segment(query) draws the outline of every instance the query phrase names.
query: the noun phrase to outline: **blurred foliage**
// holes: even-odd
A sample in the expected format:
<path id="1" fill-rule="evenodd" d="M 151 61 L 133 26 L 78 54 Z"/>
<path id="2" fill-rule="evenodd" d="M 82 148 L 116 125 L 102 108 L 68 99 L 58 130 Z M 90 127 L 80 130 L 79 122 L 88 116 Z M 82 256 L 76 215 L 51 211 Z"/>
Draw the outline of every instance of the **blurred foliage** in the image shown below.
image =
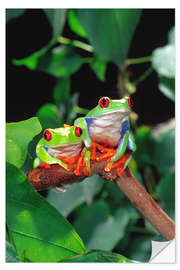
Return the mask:
<path id="1" fill-rule="evenodd" d="M 169 33 L 168 36 L 168 43 L 166 46 L 159 48 L 155 49 L 152 55 L 152 64 L 154 68 L 157 72 L 159 77 L 159 88 L 161 92 L 169 98 L 173 100 L 175 99 L 175 30 L 176 29 L 172 28 Z"/>
<path id="2" fill-rule="evenodd" d="M 56 81 L 52 95 L 53 99 L 52 103 L 42 105 L 37 112 L 37 117 L 16 123 L 7 124 L 6 142 L 7 178 L 7 233 L 6 256 L 7 262 L 25 261 L 44 262 L 131 262 L 125 257 L 138 261 L 148 261 L 151 254 L 151 240 L 165 241 L 152 226 L 134 207 L 117 187 L 114 182 L 108 182 L 95 175 L 78 184 L 68 188 L 66 193 L 59 194 L 53 190 L 49 190 L 46 198 L 41 197 L 30 185 L 25 175 L 32 167 L 32 163 L 35 156 L 35 147 L 41 135 L 41 130 L 49 127 L 53 128 L 61 126 L 65 123 L 72 124 L 74 119 L 80 114 L 85 114 L 89 111 L 78 106 L 78 92 L 72 94 L 71 76 L 79 70 L 84 63 L 88 64 L 99 80 L 104 81 L 106 72 L 107 64 L 111 61 L 118 65 L 120 72 L 119 95 L 136 93 L 138 85 L 150 75 L 153 71 L 157 72 L 159 79 L 159 90 L 168 98 L 174 101 L 175 69 L 175 46 L 174 27 L 167 33 L 168 43 L 165 47 L 158 48 L 149 56 L 131 59 L 127 58 L 133 35 L 141 16 L 141 9 L 68 9 L 44 9 L 45 16 L 52 28 L 52 37 L 47 45 L 23 59 L 14 59 L 13 64 L 17 66 L 23 66 L 36 72 L 45 72 L 54 77 Z M 174 220 L 175 188 L 174 158 L 175 124 L 165 123 L 154 127 L 144 126 L 137 126 L 137 117 L 134 117 L 132 123 L 137 149 L 129 166 L 133 173 L 150 194 Z M 150 66 L 136 81 L 132 81 L 127 68 L 131 65 L 140 64 L 149 62 Z M 7 22 L 14 20 L 25 13 L 25 9 L 6 9 Z M 63 30 L 66 23 L 78 38 L 74 40 L 62 36 Z M 89 57 L 82 56 L 78 50 L 88 51 Z"/>

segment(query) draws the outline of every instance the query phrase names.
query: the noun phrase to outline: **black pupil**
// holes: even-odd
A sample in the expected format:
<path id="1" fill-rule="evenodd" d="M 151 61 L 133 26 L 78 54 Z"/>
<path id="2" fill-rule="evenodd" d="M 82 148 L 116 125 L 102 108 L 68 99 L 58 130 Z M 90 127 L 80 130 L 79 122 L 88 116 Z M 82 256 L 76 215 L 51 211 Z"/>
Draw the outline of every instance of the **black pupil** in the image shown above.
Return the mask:
<path id="1" fill-rule="evenodd" d="M 47 139 L 48 136 L 46 132 L 44 135 L 45 140 L 46 139 Z"/>
<path id="2" fill-rule="evenodd" d="M 101 103 L 104 107 L 106 104 L 106 99 L 102 99 Z"/>
<path id="3" fill-rule="evenodd" d="M 83 129 L 79 128 L 79 134 L 82 135 L 82 130 Z"/>

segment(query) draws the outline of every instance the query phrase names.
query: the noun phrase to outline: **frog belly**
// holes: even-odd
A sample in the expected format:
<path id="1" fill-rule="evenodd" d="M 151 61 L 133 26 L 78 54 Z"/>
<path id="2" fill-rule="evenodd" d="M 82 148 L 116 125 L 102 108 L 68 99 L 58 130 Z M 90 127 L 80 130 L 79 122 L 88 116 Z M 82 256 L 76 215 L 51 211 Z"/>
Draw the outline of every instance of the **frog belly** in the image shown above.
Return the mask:
<path id="1" fill-rule="evenodd" d="M 115 113 L 117 114 L 107 114 L 95 119 L 89 128 L 90 134 L 91 139 L 96 142 L 99 143 L 107 145 L 111 147 L 116 147 L 118 144 L 121 137 L 122 122 L 124 121 L 124 116 L 123 118 L 119 115 L 121 114 Z"/>
<path id="2" fill-rule="evenodd" d="M 78 144 L 65 145 L 54 148 L 53 147 L 49 148 L 51 147 L 48 148 L 48 152 L 51 156 L 55 157 L 59 156 L 59 155 L 63 157 L 70 158 L 78 155 L 82 149 L 82 143 L 76 143 Z"/>

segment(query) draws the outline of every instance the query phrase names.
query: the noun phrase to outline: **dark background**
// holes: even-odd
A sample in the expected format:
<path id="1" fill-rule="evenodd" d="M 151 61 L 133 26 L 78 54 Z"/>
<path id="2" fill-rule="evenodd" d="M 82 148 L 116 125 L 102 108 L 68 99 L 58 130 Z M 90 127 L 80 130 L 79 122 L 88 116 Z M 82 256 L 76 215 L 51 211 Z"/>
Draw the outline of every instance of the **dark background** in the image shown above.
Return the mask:
<path id="1" fill-rule="evenodd" d="M 6 30 L 6 57 L 7 61 L 6 66 L 6 121 L 9 122 L 24 120 L 35 115 L 40 106 L 46 103 L 53 103 L 52 97 L 53 89 L 57 80 L 54 77 L 38 71 L 32 71 L 24 67 L 18 67 L 12 64 L 12 58 L 20 59 L 26 57 L 46 45 L 51 38 L 52 32 L 51 28 L 42 10 L 38 9 L 28 9 L 20 18 L 11 20 L 7 25 Z M 175 13 L 174 9 L 144 9 L 140 21 L 133 38 L 129 52 L 128 58 L 141 57 L 151 55 L 152 51 L 156 48 L 167 44 L 167 34 L 170 29 L 175 23 Z M 145 124 L 149 125 L 158 123 L 166 120 L 174 116 L 174 103 L 164 96 L 158 89 L 158 80 L 157 75 L 154 71 L 145 81 L 138 86 L 137 91 L 132 97 L 134 105 L 133 110 L 139 114 L 138 124 Z M 88 64 L 84 64 L 78 72 L 71 76 L 71 92 L 79 92 L 80 96 L 79 101 L 79 106 L 90 109 L 94 107 L 101 96 L 108 96 L 112 98 L 117 98 L 117 81 L 118 69 L 113 63 L 109 63 L 106 74 L 106 81 L 102 82 L 98 80 Z M 129 68 L 132 75 L 132 81 L 137 78 L 150 66 L 147 62 L 146 64 L 134 65 Z M 62 35 L 69 38 L 83 40 L 73 33 L 66 22 L 64 30 Z M 90 56 L 81 50 L 76 51 L 83 56 Z"/>

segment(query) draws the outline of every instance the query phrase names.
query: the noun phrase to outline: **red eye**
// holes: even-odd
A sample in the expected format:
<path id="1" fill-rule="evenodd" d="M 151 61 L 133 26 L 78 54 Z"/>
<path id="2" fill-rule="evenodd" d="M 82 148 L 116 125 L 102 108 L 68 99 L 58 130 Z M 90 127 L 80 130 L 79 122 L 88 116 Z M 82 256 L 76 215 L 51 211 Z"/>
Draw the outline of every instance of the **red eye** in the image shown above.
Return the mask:
<path id="1" fill-rule="evenodd" d="M 99 101 L 99 105 L 101 108 L 105 108 L 108 107 L 110 102 L 108 97 L 102 97 Z"/>
<path id="2" fill-rule="evenodd" d="M 83 132 L 81 128 L 78 126 L 76 126 L 75 130 L 75 134 L 78 138 L 79 137 L 81 136 Z"/>
<path id="3" fill-rule="evenodd" d="M 128 103 L 129 107 L 133 107 L 131 106 L 133 105 L 131 99 L 129 97 L 128 99 Z"/>
<path id="4" fill-rule="evenodd" d="M 45 130 L 43 133 L 43 137 L 46 141 L 50 141 L 52 137 L 51 132 L 49 130 Z"/>

